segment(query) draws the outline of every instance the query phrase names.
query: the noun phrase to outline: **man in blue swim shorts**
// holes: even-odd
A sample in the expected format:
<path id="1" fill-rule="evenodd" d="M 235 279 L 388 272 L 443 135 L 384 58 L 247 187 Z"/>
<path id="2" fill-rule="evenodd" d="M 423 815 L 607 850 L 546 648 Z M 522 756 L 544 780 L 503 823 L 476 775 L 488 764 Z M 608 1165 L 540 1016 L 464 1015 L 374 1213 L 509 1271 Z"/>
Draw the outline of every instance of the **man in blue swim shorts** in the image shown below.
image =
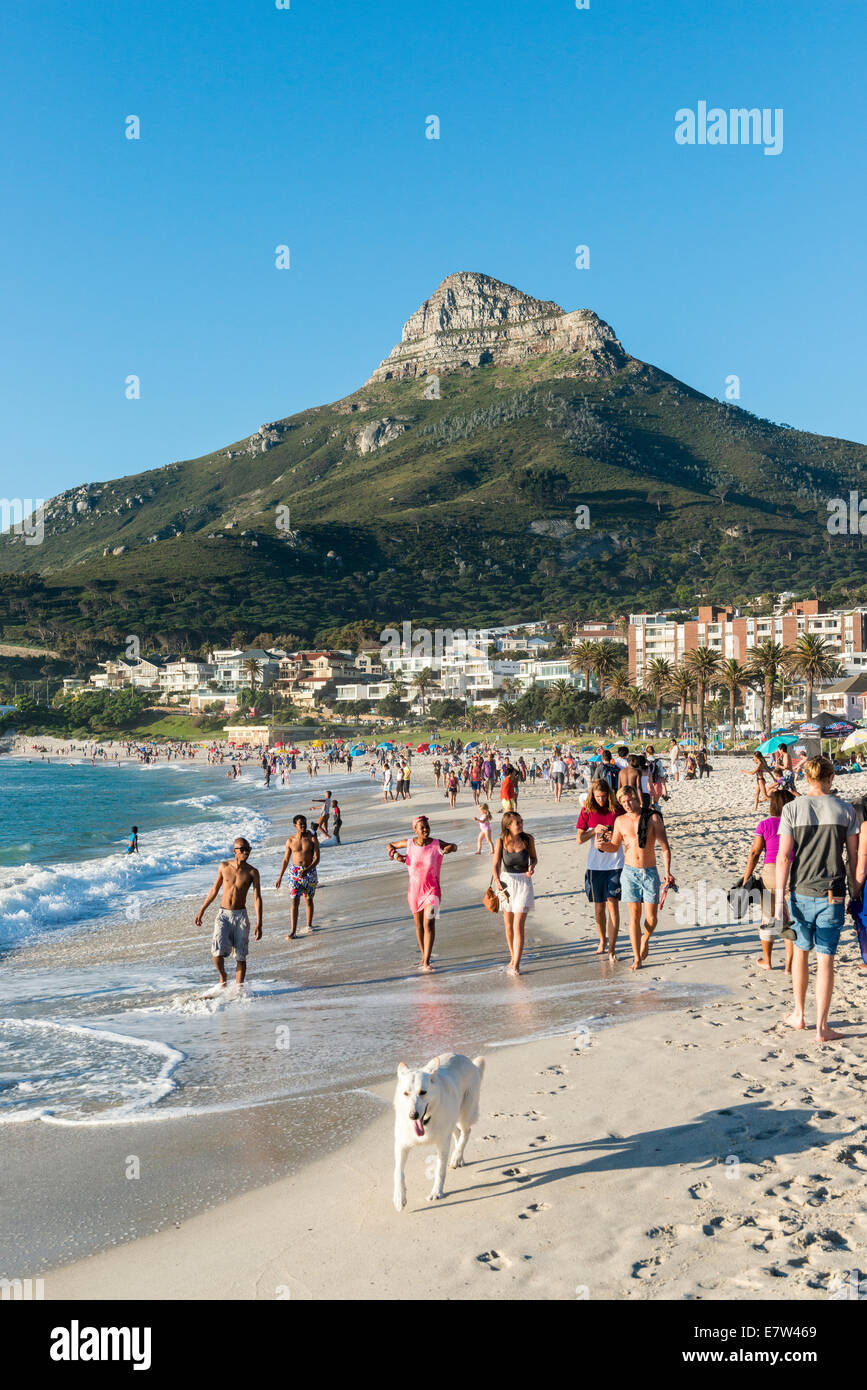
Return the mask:
<path id="1" fill-rule="evenodd" d="M 605 854 L 616 854 L 622 845 L 626 860 L 620 876 L 621 902 L 628 906 L 630 938 L 634 957 L 631 969 L 638 970 L 647 959 L 650 937 L 657 924 L 661 883 L 656 864 L 656 845 L 662 853 L 666 885 L 673 883 L 671 872 L 671 852 L 661 813 L 642 807 L 639 793 L 634 786 L 624 786 L 617 792 L 617 801 L 623 809 L 607 839 L 603 827 L 597 829 L 596 848 Z"/>

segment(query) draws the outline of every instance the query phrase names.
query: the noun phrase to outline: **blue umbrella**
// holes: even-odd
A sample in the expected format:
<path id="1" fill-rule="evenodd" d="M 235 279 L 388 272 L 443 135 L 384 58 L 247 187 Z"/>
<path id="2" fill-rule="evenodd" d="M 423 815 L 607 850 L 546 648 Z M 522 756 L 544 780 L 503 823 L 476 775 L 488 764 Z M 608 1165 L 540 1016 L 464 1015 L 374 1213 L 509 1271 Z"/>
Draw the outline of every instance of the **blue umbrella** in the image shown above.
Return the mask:
<path id="1" fill-rule="evenodd" d="M 786 733 L 768 739 L 757 747 L 755 751 L 763 756 L 772 753 L 778 749 L 798 742 L 798 734 Z"/>
<path id="2" fill-rule="evenodd" d="M 465 744 L 465 749 L 469 750 L 479 746 L 478 741 L 473 741 Z"/>
<path id="3" fill-rule="evenodd" d="M 396 745 L 392 742 L 385 741 L 378 744 L 377 747 L 381 749 L 393 749 Z"/>
<path id="4" fill-rule="evenodd" d="M 351 756 L 361 755 L 366 752 L 366 747 L 363 743 L 359 745 L 354 745 L 349 751 Z"/>

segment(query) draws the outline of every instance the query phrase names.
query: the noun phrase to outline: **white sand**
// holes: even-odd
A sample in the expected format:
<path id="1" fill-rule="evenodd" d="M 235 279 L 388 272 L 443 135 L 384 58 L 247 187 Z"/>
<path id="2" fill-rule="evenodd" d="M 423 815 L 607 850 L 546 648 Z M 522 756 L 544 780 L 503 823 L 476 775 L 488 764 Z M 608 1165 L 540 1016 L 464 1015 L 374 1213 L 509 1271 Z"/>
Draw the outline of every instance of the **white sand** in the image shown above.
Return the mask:
<path id="1" fill-rule="evenodd" d="M 858 1266 L 867 1223 L 862 1186 L 867 1167 L 867 1027 L 853 930 L 848 926 L 841 945 L 832 1022 L 849 1032 L 846 1041 L 818 1046 L 811 1031 L 795 1033 L 781 1024 L 791 996 L 778 942 L 772 974 L 756 969 L 756 926 L 680 922 L 690 904 L 685 890 L 728 886 L 742 871 L 756 817 L 744 762 L 719 758 L 713 779 L 676 788 L 666 816 L 681 896 L 667 902 L 646 969 L 635 978 L 643 989 L 661 981 L 713 984 L 721 992 L 702 1008 L 648 1015 L 578 1040 L 565 1036 L 488 1051 L 480 1122 L 469 1141 L 466 1168 L 448 1174 L 444 1201 L 427 1204 L 426 1149 L 409 1156 L 407 1209 L 399 1216 L 392 1207 L 392 1082 L 380 1086 L 382 1116 L 346 1148 L 287 1179 L 227 1202 L 172 1228 L 45 1275 L 47 1298 L 308 1298 L 825 1299 L 841 1276 Z M 563 845 L 548 853 L 536 884 L 540 896 L 538 921 L 593 950 L 596 932 L 582 894 L 584 853 Z M 839 778 L 839 793 L 848 798 L 867 790 L 867 776 Z M 534 982 L 531 957 L 524 977 L 514 982 L 516 1010 Z M 522 800 L 529 821 L 541 791 Z M 617 966 L 599 965 L 629 975 L 626 948 Z M 481 890 L 488 864 L 473 860 Z M 811 983 L 807 1021 L 814 1018 Z"/>

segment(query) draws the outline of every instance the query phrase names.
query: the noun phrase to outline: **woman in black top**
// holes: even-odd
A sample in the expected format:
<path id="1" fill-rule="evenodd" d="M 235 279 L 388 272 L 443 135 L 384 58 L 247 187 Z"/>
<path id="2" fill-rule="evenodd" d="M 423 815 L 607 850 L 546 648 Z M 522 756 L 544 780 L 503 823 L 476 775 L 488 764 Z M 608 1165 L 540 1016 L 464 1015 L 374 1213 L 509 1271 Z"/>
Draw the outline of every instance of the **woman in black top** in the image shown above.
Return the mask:
<path id="1" fill-rule="evenodd" d="M 527 915 L 533 910 L 534 900 L 532 879 L 537 860 L 534 838 L 523 831 L 523 819 L 515 812 L 506 812 L 502 820 L 502 832 L 495 845 L 493 869 L 493 882 L 500 898 L 510 956 L 509 973 L 518 976 L 524 945 L 524 928 Z"/>

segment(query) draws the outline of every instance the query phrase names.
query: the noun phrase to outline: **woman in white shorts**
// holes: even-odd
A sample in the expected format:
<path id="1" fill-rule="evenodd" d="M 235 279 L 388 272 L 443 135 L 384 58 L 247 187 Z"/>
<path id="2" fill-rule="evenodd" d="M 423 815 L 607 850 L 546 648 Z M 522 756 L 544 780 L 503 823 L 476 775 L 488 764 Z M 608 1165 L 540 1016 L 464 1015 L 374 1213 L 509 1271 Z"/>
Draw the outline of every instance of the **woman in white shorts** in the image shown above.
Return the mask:
<path id="1" fill-rule="evenodd" d="M 533 910 L 534 896 L 532 879 L 537 860 L 534 838 L 523 831 L 523 819 L 518 813 L 509 811 L 502 817 L 502 830 L 495 846 L 492 876 L 495 889 L 499 894 L 510 955 L 509 974 L 518 975 L 524 946 L 524 929 L 527 915 Z"/>

